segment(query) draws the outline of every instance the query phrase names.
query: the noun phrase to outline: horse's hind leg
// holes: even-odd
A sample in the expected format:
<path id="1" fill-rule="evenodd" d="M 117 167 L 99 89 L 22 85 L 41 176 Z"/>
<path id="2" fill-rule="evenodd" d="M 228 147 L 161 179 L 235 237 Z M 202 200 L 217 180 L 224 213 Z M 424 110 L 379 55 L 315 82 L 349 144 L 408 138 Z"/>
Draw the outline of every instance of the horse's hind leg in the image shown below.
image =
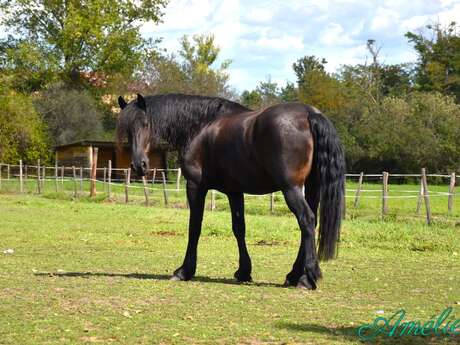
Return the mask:
<path id="1" fill-rule="evenodd" d="M 318 262 L 315 244 L 315 215 L 307 203 L 300 187 L 293 187 L 283 191 L 286 202 L 289 208 L 296 216 L 301 232 L 301 239 L 298 254 L 293 266 L 292 270 L 286 277 L 286 284 L 311 289 L 316 289 L 316 282 L 321 277 L 321 273 Z"/>
<path id="2" fill-rule="evenodd" d="M 228 197 L 231 209 L 232 217 L 232 229 L 234 234 L 237 241 L 239 253 L 239 267 L 234 275 L 237 280 L 241 282 L 252 281 L 251 274 L 252 266 L 250 257 L 246 246 L 245 237 L 245 230 L 244 207 L 244 197 L 242 193 L 236 193 L 234 194 L 229 194 Z"/>
<path id="3" fill-rule="evenodd" d="M 189 234 L 188 243 L 183 265 L 176 270 L 175 271 L 172 280 L 190 280 L 195 275 L 197 258 L 197 247 L 200 235 L 206 194 L 206 191 L 201 189 L 192 182 L 187 182 L 187 196 L 190 207 L 189 230 Z"/>

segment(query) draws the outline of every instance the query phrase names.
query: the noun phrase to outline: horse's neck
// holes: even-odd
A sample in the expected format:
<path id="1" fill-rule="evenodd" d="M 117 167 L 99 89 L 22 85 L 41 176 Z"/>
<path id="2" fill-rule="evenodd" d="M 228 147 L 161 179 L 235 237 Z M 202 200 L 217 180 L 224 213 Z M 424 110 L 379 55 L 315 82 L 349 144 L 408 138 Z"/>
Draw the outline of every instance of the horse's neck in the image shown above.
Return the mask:
<path id="1" fill-rule="evenodd" d="M 168 119 L 163 119 L 166 123 L 161 124 L 161 128 L 157 134 L 158 139 L 169 144 L 173 148 L 179 152 L 179 155 L 183 155 L 187 150 L 190 143 L 203 127 L 215 119 L 218 115 L 213 116 L 213 115 L 202 114 L 197 116 L 199 118 L 194 118 L 190 116 L 181 116 L 181 114 L 170 114 Z M 191 109 L 190 112 L 192 113 L 197 110 Z"/>
<path id="2" fill-rule="evenodd" d="M 161 114 L 152 114 L 154 117 L 154 128 L 157 128 L 157 136 L 180 152 L 186 151 L 188 146 L 193 139 L 200 131 L 205 126 L 217 118 L 225 114 L 250 110 L 238 104 L 217 98 L 211 99 L 195 98 L 189 99 L 179 101 L 175 100 L 175 103 L 164 105 L 161 109 L 156 109 Z"/>

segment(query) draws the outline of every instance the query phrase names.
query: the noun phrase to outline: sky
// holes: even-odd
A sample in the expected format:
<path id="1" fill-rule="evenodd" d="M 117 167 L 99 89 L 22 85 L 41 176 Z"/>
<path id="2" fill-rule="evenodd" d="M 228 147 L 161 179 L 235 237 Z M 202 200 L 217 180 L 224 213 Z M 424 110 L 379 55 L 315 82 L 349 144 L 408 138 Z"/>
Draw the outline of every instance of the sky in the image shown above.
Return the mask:
<path id="1" fill-rule="evenodd" d="M 455 21 L 460 22 L 460 0 L 306 0 L 256 0 L 252 1 L 226 0 L 170 0 L 161 24 L 146 23 L 141 28 L 142 35 L 146 37 L 163 38 L 161 46 L 171 52 L 177 51 L 179 47 L 179 40 L 183 35 L 206 34 L 214 34 L 218 45 L 221 49 L 220 60 L 232 59 L 232 63 L 229 69 L 230 83 L 238 91 L 254 89 L 260 81 L 269 79 L 283 85 L 288 81 L 296 81 L 291 65 L 299 58 L 308 54 L 327 59 L 327 71 L 334 72 L 344 64 L 366 63 L 370 58 L 366 48 L 367 39 L 374 39 L 381 48 L 380 61 L 387 64 L 416 61 L 415 52 L 404 36 L 407 31 L 420 32 L 427 24 L 439 22 L 445 24 Z"/>

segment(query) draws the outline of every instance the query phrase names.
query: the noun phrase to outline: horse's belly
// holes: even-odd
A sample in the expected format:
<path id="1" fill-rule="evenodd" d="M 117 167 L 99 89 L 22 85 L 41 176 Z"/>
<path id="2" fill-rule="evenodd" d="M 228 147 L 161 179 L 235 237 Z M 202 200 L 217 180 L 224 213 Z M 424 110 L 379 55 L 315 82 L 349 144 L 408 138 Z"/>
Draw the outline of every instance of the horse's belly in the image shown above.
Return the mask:
<path id="1" fill-rule="evenodd" d="M 249 160 L 233 160 L 223 159 L 217 172 L 213 179 L 212 188 L 229 192 L 240 192 L 254 194 L 266 194 L 280 189 L 270 175 L 265 172 L 263 168 L 258 166 L 255 162 Z"/>

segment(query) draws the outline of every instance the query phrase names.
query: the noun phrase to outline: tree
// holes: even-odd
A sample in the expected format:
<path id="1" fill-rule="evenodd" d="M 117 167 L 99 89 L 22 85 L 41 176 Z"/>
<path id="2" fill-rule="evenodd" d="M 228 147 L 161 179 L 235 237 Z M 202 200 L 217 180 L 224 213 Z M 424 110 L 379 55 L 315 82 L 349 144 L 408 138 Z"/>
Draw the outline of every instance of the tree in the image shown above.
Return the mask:
<path id="1" fill-rule="evenodd" d="M 314 56 L 305 56 L 292 65 L 297 78 L 298 88 L 298 99 L 302 102 L 316 107 L 327 114 L 335 113 L 339 113 L 345 102 L 340 82 L 335 76 L 327 73 L 325 69 L 326 59 L 319 59 Z"/>
<path id="2" fill-rule="evenodd" d="M 0 84 L 0 161 L 6 163 L 17 164 L 20 158 L 26 163 L 36 162 L 39 158 L 46 162 L 49 158 L 49 145 L 46 134 L 46 128 L 39 115 L 35 110 L 32 103 L 31 97 L 17 92 L 13 91 L 4 85 L 5 79 Z"/>
<path id="3" fill-rule="evenodd" d="M 261 108 L 262 102 L 262 97 L 259 93 L 258 91 L 254 90 L 250 91 L 247 90 L 243 91 L 240 97 L 240 102 L 245 106 L 251 109 L 256 109 Z"/>
<path id="4" fill-rule="evenodd" d="M 101 119 L 102 117 L 98 110 L 96 103 L 88 92 L 69 89 L 62 85 L 56 85 L 41 94 L 34 102 L 38 111 L 42 116 L 47 125 L 49 135 L 53 145 L 59 145 L 64 144 L 78 140 L 89 139 L 95 140 L 103 138 L 103 133 Z"/>
<path id="5" fill-rule="evenodd" d="M 293 102 L 298 101 L 298 91 L 295 86 L 294 83 L 288 82 L 287 82 L 285 86 L 280 88 L 279 97 L 281 101 L 282 102 Z"/>
<path id="6" fill-rule="evenodd" d="M 271 77 L 268 77 L 266 81 L 261 81 L 257 87 L 256 86 L 256 91 L 261 97 L 261 102 L 260 106 L 265 107 L 279 103 L 281 101 L 279 97 L 279 89 L 277 83 L 271 81 Z"/>
<path id="7" fill-rule="evenodd" d="M 325 72 L 325 64 L 327 63 L 326 59 L 322 58 L 321 60 L 313 56 L 305 56 L 297 60 L 293 65 L 293 69 L 297 77 L 298 84 L 303 84 L 303 78 L 307 75 L 313 71 L 320 72 Z"/>
<path id="8" fill-rule="evenodd" d="M 427 37 L 423 32 L 418 34 L 407 32 L 406 36 L 413 45 L 418 55 L 418 63 L 416 69 L 416 85 L 419 90 L 430 91 L 438 91 L 455 95 L 457 100 L 460 101 L 460 40 L 459 27 L 454 21 L 444 28 L 440 23 L 426 26 L 432 37 Z"/>
<path id="9" fill-rule="evenodd" d="M 140 63 L 144 47 L 148 43 L 140 36 L 139 27 L 142 21 L 149 21 L 158 22 L 162 15 L 161 11 L 167 0 L 118 1 L 112 0 L 67 1 L 53 0 L 28 1 L 24 0 L 0 0 L 0 9 L 3 13 L 0 23 L 16 33 L 16 46 L 20 46 L 25 41 L 29 42 L 29 46 L 34 46 L 34 50 L 46 55 L 49 61 L 53 61 L 54 67 L 65 81 L 79 84 L 82 72 L 97 72 L 107 77 L 116 74 L 130 75 Z M 19 56 L 6 56 L 13 63 L 9 67 L 19 73 L 21 65 L 16 63 L 21 60 Z M 14 50 L 17 54 L 21 55 L 21 50 Z M 4 46 L 5 42 L 0 45 Z"/>
<path id="10" fill-rule="evenodd" d="M 32 42 L 24 39 L 16 39 L 9 35 L 7 38 L 0 42 L 0 69 L 3 73 L 11 76 L 10 81 L 11 87 L 21 92 L 28 93 L 39 90 L 46 85 L 55 81 L 57 76 L 56 71 L 57 62 L 51 52 L 41 48 Z"/>
<path id="11" fill-rule="evenodd" d="M 454 98 L 434 92 L 413 92 L 404 97 L 385 97 L 382 102 L 377 114 L 367 113 L 359 125 L 362 145 L 366 153 L 354 168 L 370 171 L 380 171 L 385 169 L 393 171 L 408 172 L 418 171 L 422 165 L 432 171 L 444 171 L 456 170 L 460 161 L 460 153 L 458 149 L 460 142 L 460 107 L 455 103 Z"/>
<path id="12" fill-rule="evenodd" d="M 186 36 L 182 37 L 181 41 L 181 47 L 177 56 L 173 54 L 154 52 L 151 54 L 139 76 L 139 80 L 142 80 L 147 86 L 146 91 L 153 93 L 178 92 L 189 94 L 196 94 L 212 96 L 220 96 L 230 98 L 234 97 L 233 93 L 228 83 L 228 75 L 227 70 L 231 62 L 228 60 L 223 61 L 219 66 L 215 66 L 219 55 L 220 49 L 215 43 L 214 35 L 196 35 L 191 39 Z"/>

